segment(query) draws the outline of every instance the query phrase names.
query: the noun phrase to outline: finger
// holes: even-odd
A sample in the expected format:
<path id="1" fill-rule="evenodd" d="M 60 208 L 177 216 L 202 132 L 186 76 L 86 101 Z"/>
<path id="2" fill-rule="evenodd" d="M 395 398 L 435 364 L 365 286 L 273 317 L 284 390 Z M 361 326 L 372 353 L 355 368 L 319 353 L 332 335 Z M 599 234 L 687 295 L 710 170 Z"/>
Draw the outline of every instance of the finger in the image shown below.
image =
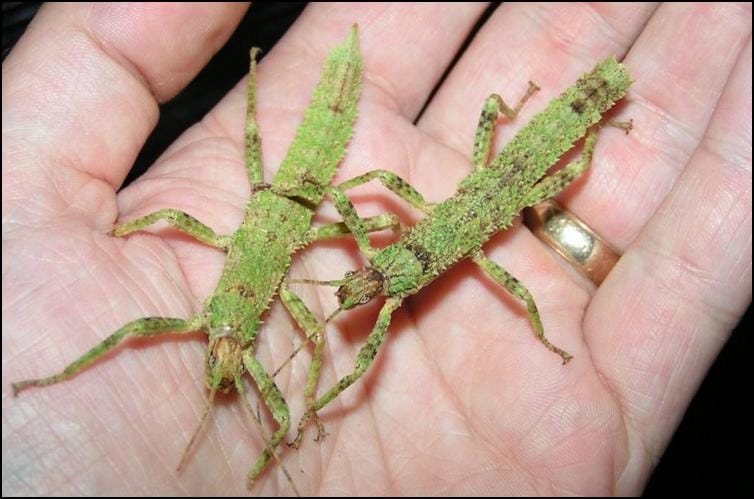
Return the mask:
<path id="1" fill-rule="evenodd" d="M 595 163 L 587 178 L 563 198 L 568 208 L 619 250 L 625 248 L 639 233 L 661 204 L 696 149 L 708 125 L 718 99 L 741 50 L 751 33 L 750 4 L 700 4 L 682 5 L 667 3 L 658 9 L 624 60 L 630 69 L 634 82 L 620 114 L 621 119 L 633 119 L 634 127 L 628 139 L 614 132 L 604 137 L 595 155 Z"/>
<path id="2" fill-rule="evenodd" d="M 593 354 L 594 363 L 622 404 L 629 430 L 629 463 L 619 490 L 638 490 L 663 449 L 702 378 L 751 298 L 751 43 L 750 39 L 738 60 L 702 141 L 667 198 L 594 297 L 585 319 L 586 340 Z"/>
<path id="3" fill-rule="evenodd" d="M 227 38 L 243 13 L 243 5 L 218 6 L 125 4 L 53 5 L 43 7 L 3 65 L 3 179 L 12 182 L 11 197 L 4 206 L 12 208 L 13 222 L 39 223 L 69 209 L 96 217 L 114 218 L 114 209 L 102 210 L 103 194 L 117 189 L 158 117 L 157 103 L 172 96 L 190 80 Z M 28 199 L 44 200 L 31 209 Z"/>

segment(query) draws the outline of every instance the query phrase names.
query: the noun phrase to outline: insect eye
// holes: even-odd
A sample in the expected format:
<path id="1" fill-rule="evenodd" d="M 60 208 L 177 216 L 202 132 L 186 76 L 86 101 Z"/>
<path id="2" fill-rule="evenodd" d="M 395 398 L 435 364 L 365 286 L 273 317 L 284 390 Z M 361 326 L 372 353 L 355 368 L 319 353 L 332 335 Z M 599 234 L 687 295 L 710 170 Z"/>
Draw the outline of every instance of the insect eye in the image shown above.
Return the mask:
<path id="1" fill-rule="evenodd" d="M 215 366 L 216 362 L 216 358 L 214 355 L 210 355 L 208 359 L 208 364 L 211 368 Z"/>

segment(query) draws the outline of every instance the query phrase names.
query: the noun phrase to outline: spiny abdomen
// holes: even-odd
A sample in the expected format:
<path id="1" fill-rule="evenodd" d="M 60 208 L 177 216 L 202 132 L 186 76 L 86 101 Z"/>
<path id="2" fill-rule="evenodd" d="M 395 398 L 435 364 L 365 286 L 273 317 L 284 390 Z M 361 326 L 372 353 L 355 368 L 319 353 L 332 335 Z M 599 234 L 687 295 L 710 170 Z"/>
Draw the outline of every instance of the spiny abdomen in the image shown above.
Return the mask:
<path id="1" fill-rule="evenodd" d="M 588 128 L 598 123 L 605 112 L 624 96 L 631 83 L 627 68 L 611 57 L 597 64 L 593 70 L 585 74 L 573 85 L 551 102 L 545 110 L 535 116 L 514 138 L 491 163 L 490 167 L 495 169 L 506 175 L 509 183 L 523 187 L 533 185 L 581 138 L 585 135 Z"/>
<path id="2" fill-rule="evenodd" d="M 290 196 L 298 197 L 314 205 L 318 205 L 324 195 L 323 187 L 329 185 L 336 171 L 337 166 L 345 155 L 346 145 L 350 139 L 357 114 L 357 105 L 361 90 L 363 61 L 359 50 L 358 29 L 354 26 L 345 42 L 332 50 L 327 59 L 322 76 L 294 140 L 273 181 L 273 185 Z"/>

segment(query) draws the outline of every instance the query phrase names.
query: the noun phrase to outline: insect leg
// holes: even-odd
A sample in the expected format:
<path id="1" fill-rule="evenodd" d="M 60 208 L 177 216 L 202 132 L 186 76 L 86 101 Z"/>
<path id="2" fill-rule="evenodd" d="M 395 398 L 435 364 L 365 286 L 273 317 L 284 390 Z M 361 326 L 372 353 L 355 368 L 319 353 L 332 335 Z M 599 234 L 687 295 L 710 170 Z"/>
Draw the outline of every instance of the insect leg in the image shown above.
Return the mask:
<path id="1" fill-rule="evenodd" d="M 422 195 L 406 181 L 396 174 L 389 171 L 379 169 L 371 171 L 348 180 L 338 185 L 337 188 L 344 191 L 366 183 L 376 178 L 387 188 L 416 208 L 425 213 L 429 213 L 432 208 L 432 204 L 425 201 Z"/>
<path id="2" fill-rule="evenodd" d="M 280 289 L 280 298 L 286 308 L 297 323 L 305 333 L 308 339 L 313 341 L 315 346 L 309 370 L 308 380 L 305 391 L 305 398 L 307 411 L 312 410 L 315 400 L 316 390 L 321 371 L 323 354 L 325 343 L 324 326 L 314 315 L 299 297 L 284 285 Z M 325 431 L 315 412 L 313 414 L 318 432 L 317 440 L 324 437 Z"/>
<path id="3" fill-rule="evenodd" d="M 178 230 L 208 245 L 226 251 L 230 243 L 230 236 L 224 236 L 218 235 L 208 226 L 202 223 L 187 213 L 173 209 L 162 209 L 145 216 L 120 225 L 113 229 L 110 234 L 117 237 L 121 237 L 142 229 L 160 220 L 164 220 Z"/>
<path id="4" fill-rule="evenodd" d="M 519 101 L 514 108 L 509 107 L 498 94 L 492 94 L 485 101 L 480 117 L 475 135 L 472 157 L 475 169 L 476 170 L 483 168 L 487 165 L 493 140 L 495 127 L 498 116 L 502 114 L 511 120 L 515 119 L 518 113 L 525 103 L 535 92 L 539 90 L 538 86 L 529 81 L 529 86 L 525 94 Z"/>
<path id="5" fill-rule="evenodd" d="M 338 222 L 311 228 L 306 236 L 305 240 L 309 243 L 315 241 L 350 235 L 351 233 L 345 222 Z M 396 230 L 400 230 L 400 222 L 396 216 L 390 213 L 385 213 L 376 216 L 363 219 L 363 227 L 368 232 L 376 232 L 390 228 Z"/>
<path id="6" fill-rule="evenodd" d="M 247 411 L 257 427 L 264 442 L 267 447 L 270 447 L 269 439 L 266 434 L 258 413 L 254 411 L 246 397 L 243 382 L 239 376 L 235 381 L 235 385 L 240 399 L 245 410 Z M 302 497 L 296 486 L 290 474 L 285 466 L 282 462 L 277 454 L 273 452 L 272 455 L 273 456 L 283 472 L 287 480 L 297 497 Z"/>
<path id="7" fill-rule="evenodd" d="M 352 373 L 343 377 L 336 384 L 314 403 L 313 407 L 307 410 L 299 423 L 297 437 L 291 445 L 298 448 L 302 439 L 305 426 L 308 421 L 318 411 L 335 399 L 338 395 L 361 377 L 371 365 L 379 349 L 384 341 L 391 319 L 392 313 L 401 305 L 403 298 L 389 297 L 385 302 L 379 313 L 376 323 L 366 342 L 359 352 L 355 361 L 355 368 Z"/>
<path id="8" fill-rule="evenodd" d="M 262 472 L 271 458 L 275 449 L 280 443 L 289 429 L 290 419 L 288 406 L 282 394 L 272 378 L 258 360 L 253 356 L 253 352 L 249 349 L 244 352 L 243 358 L 244 364 L 257 385 L 264 403 L 270 410 L 275 421 L 279 424 L 279 428 L 270 438 L 268 444 L 249 472 L 247 480 L 247 487 L 251 490 L 256 479 Z"/>
<path id="9" fill-rule="evenodd" d="M 521 204 L 520 209 L 535 205 L 556 195 L 564 189 L 590 166 L 597 140 L 599 131 L 601 127 L 595 127 L 590 130 L 585 139 L 581 158 L 570 163 L 554 174 L 543 179 L 535 185 L 523 199 Z M 626 130 L 626 134 L 631 128 L 631 122 L 609 122 L 604 126 L 614 126 Z"/>
<path id="10" fill-rule="evenodd" d="M 503 268 L 479 251 L 472 258 L 488 275 L 512 294 L 525 302 L 530 319 L 536 335 L 539 339 L 548 349 L 557 354 L 562 358 L 564 364 L 571 360 L 572 356 L 563 350 L 552 344 L 545 336 L 539 313 L 531 293 L 512 275 Z"/>
<path id="11" fill-rule="evenodd" d="M 183 319 L 173 318 L 149 317 L 136 320 L 125 325 L 65 368 L 62 372 L 48 377 L 23 381 L 11 384 L 14 396 L 20 391 L 32 386 L 46 386 L 63 381 L 73 376 L 93 363 L 99 358 L 114 348 L 129 336 L 148 337 L 171 333 L 189 333 L 201 329 L 203 321 L 203 316 L 198 316 L 187 321 Z"/>
<path id="12" fill-rule="evenodd" d="M 343 218 L 345 224 L 354 237 L 361 251 L 367 258 L 371 259 L 377 250 L 372 247 L 368 236 L 368 232 L 363 219 L 359 217 L 353 205 L 346 195 L 338 187 L 331 187 L 330 192 L 336 209 Z"/>

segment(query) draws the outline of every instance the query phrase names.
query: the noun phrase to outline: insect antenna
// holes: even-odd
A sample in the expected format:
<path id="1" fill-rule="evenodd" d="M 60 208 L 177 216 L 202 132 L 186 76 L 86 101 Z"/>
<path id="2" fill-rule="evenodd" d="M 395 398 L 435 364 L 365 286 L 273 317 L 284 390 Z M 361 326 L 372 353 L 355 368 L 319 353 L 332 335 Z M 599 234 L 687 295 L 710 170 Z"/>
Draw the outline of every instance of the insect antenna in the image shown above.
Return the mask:
<path id="1" fill-rule="evenodd" d="M 298 345 L 284 362 L 273 372 L 272 376 L 273 378 L 277 376 L 283 368 L 285 368 L 300 351 L 301 351 L 308 341 L 311 341 L 311 337 L 307 337 L 306 341 L 303 341 Z"/>
<path id="2" fill-rule="evenodd" d="M 304 284 L 321 285 L 334 286 L 340 286 L 346 282 L 346 279 L 330 280 L 323 280 L 301 279 L 287 279 L 285 283 Z"/>
<path id="3" fill-rule="evenodd" d="M 276 377 L 282 369 L 286 367 L 292 360 L 304 347 L 309 341 L 313 341 L 312 338 L 316 333 L 311 333 L 313 334 L 308 335 L 305 341 L 303 341 L 296 347 L 285 361 L 273 372 L 272 377 Z M 334 317 L 342 311 L 342 309 L 338 308 L 328 317 L 322 325 L 323 329 Z"/>
<path id="4" fill-rule="evenodd" d="M 344 310 L 340 307 L 338 307 L 330 316 L 329 315 L 325 321 L 323 326 L 327 324 L 335 318 L 339 313 L 343 311 Z"/>
<path id="5" fill-rule="evenodd" d="M 219 385 L 213 385 L 210 392 L 203 414 L 197 427 L 184 450 L 176 471 L 180 472 L 186 464 L 189 453 L 193 446 L 198 436 L 206 423 L 209 414 L 211 410 L 215 395 Z"/>

